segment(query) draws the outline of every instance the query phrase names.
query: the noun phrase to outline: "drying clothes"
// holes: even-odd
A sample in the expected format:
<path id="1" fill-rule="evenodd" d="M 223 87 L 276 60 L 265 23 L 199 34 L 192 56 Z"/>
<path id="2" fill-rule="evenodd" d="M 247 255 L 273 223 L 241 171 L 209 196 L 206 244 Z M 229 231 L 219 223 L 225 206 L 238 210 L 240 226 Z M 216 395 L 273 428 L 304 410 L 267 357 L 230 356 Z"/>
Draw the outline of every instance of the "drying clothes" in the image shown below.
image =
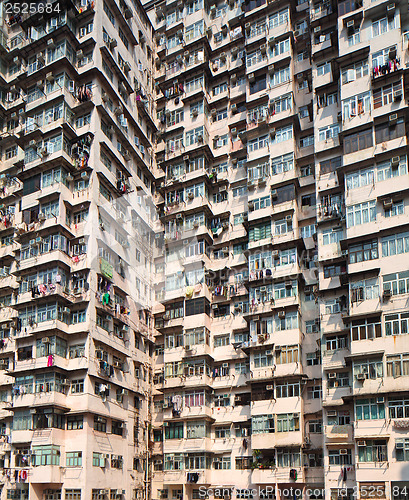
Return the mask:
<path id="1" fill-rule="evenodd" d="M 182 397 L 179 395 L 173 395 L 172 398 L 173 409 L 178 412 L 180 412 L 182 408 Z"/>
<path id="2" fill-rule="evenodd" d="M 186 286 L 186 294 L 185 294 L 188 299 L 192 298 L 194 292 L 194 288 L 192 286 L 188 286 L 187 288 Z"/>
<path id="3" fill-rule="evenodd" d="M 54 362 L 54 357 L 53 355 L 49 355 L 47 359 L 47 367 L 49 367 L 53 366 Z"/>

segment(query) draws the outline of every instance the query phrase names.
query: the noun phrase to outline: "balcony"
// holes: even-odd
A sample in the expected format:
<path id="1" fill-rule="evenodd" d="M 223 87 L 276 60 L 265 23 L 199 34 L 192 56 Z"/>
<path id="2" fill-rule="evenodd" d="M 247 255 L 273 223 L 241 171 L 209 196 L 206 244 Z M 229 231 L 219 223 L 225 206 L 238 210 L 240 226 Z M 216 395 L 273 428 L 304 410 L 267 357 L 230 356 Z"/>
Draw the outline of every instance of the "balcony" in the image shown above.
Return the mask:
<path id="1" fill-rule="evenodd" d="M 262 449 L 260 450 L 272 449 L 278 447 L 290 447 L 292 446 L 297 447 L 303 445 L 303 439 L 301 431 L 293 431 L 289 432 L 281 432 L 258 434 L 252 434 L 252 449 Z"/>
<path id="2" fill-rule="evenodd" d="M 322 358 L 322 366 L 323 370 L 335 370 L 340 368 L 344 368 L 346 365 L 345 355 L 346 356 L 350 354 L 350 349 L 338 349 L 336 350 L 324 350 Z"/>
<path id="3" fill-rule="evenodd" d="M 35 467 L 30 468 L 29 476 L 31 484 L 60 484 L 64 481 L 63 474 L 63 468 L 59 466 L 55 465 L 48 465 Z"/>
<path id="4" fill-rule="evenodd" d="M 325 440 L 326 444 L 353 444 L 353 428 L 352 424 L 348 425 L 325 425 Z"/>

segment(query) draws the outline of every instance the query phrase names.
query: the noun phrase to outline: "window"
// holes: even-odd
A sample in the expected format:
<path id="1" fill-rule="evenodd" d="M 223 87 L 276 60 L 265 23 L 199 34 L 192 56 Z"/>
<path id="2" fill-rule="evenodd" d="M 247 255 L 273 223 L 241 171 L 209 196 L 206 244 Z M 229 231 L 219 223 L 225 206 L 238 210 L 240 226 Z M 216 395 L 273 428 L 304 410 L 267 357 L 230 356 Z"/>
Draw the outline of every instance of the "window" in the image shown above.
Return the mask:
<path id="1" fill-rule="evenodd" d="M 343 230 L 341 229 L 327 229 L 329 230 L 324 230 L 322 234 L 323 234 L 322 239 L 323 237 L 323 245 L 327 245 L 331 244 L 338 243 L 343 239 Z"/>
<path id="2" fill-rule="evenodd" d="M 111 430 L 112 434 L 116 435 L 123 436 L 124 430 L 124 425 L 122 421 L 112 420 L 111 426 Z"/>
<path id="3" fill-rule="evenodd" d="M 250 469 L 252 468 L 253 458 L 252 456 L 246 456 L 244 457 L 236 457 L 236 469 L 239 470 L 243 470 Z"/>
<path id="4" fill-rule="evenodd" d="M 249 231 L 249 241 L 257 241 L 271 237 L 271 223 L 269 222 L 266 224 L 261 225 L 254 227 L 252 227 Z"/>
<path id="5" fill-rule="evenodd" d="M 66 452 L 66 466 L 69 467 L 82 467 L 82 452 L 80 451 L 78 452 Z"/>
<path id="6" fill-rule="evenodd" d="M 339 131 L 339 125 L 340 124 L 336 123 L 319 129 L 319 141 L 323 141 L 334 138 L 338 137 Z"/>
<path id="7" fill-rule="evenodd" d="M 371 260 L 378 258 L 378 240 L 372 240 L 366 243 L 355 245 L 350 246 L 348 252 L 349 260 L 350 264 Z"/>
<path id="8" fill-rule="evenodd" d="M 218 426 L 220 427 L 215 427 L 215 438 L 222 439 L 231 437 L 230 436 L 230 426 Z"/>
<path id="9" fill-rule="evenodd" d="M 306 354 L 306 358 L 307 366 L 316 366 L 321 364 L 321 356 L 320 351 L 313 351 L 315 352 L 308 353 Z"/>
<path id="10" fill-rule="evenodd" d="M 353 118 L 369 112 L 371 107 L 371 100 L 370 91 L 362 94 L 351 97 L 347 99 L 343 100 L 343 116 L 344 120 L 352 119 Z"/>
<path id="11" fill-rule="evenodd" d="M 374 168 L 369 168 L 364 170 L 360 170 L 346 175 L 346 185 L 348 190 L 354 189 L 374 184 Z"/>
<path id="12" fill-rule="evenodd" d="M 365 202 L 350 206 L 347 207 L 347 228 L 367 223 L 376 221 L 376 199 L 371 201 Z"/>
<path id="13" fill-rule="evenodd" d="M 357 399 L 355 403 L 355 414 L 357 420 L 368 420 L 385 419 L 385 406 L 383 397 L 379 397 L 377 398 L 361 399 Z"/>
<path id="14" fill-rule="evenodd" d="M 385 210 L 384 214 L 386 218 L 404 214 L 404 204 L 403 200 L 398 202 L 393 202 L 391 207 L 385 208 Z"/>
<path id="15" fill-rule="evenodd" d="M 399 159 L 399 165 L 394 164 L 392 167 L 392 161 L 388 160 L 377 164 L 377 181 L 380 182 L 389 179 L 407 174 L 406 156 L 400 156 Z"/>
<path id="16" fill-rule="evenodd" d="M 322 76 L 330 72 L 331 70 L 331 65 L 328 61 L 324 63 L 317 66 L 317 76 Z"/>
<path id="17" fill-rule="evenodd" d="M 292 125 L 288 125 L 290 126 L 283 127 L 276 130 L 276 134 L 272 142 L 277 144 L 291 139 L 293 138 L 293 129 Z"/>
<path id="18" fill-rule="evenodd" d="M 401 376 L 409 376 L 409 354 L 405 354 L 391 355 L 386 356 L 387 374 L 388 377 L 393 377 L 395 378 Z"/>
<path id="19" fill-rule="evenodd" d="M 383 364 L 382 360 L 367 360 L 359 362 L 355 362 L 353 365 L 353 369 L 354 377 L 358 379 L 358 375 L 364 375 L 365 379 L 370 379 L 374 380 L 378 378 L 383 378 Z"/>
<path id="20" fill-rule="evenodd" d="M 79 489 L 65 489 L 65 500 L 81 500 L 81 490 Z"/>
<path id="21" fill-rule="evenodd" d="M 355 341 L 360 340 L 364 340 L 376 338 L 380 338 L 382 336 L 381 325 L 379 318 L 378 319 L 356 320 L 352 321 L 351 330 L 352 340 Z"/>
<path id="22" fill-rule="evenodd" d="M 343 143 L 344 147 L 344 154 L 347 154 L 359 151 L 373 146 L 373 140 L 372 129 L 368 129 L 363 131 L 345 136 Z"/>
<path id="23" fill-rule="evenodd" d="M 231 469 L 231 458 L 229 457 L 221 457 L 219 458 L 214 458 L 213 461 L 213 465 L 216 470 L 226 470 Z M 199 491 L 199 495 L 197 498 L 200 500 L 202 499 L 202 495 Z M 194 489 L 193 492 L 195 491 Z"/>
<path id="24" fill-rule="evenodd" d="M 401 233 L 382 238 L 382 256 L 385 257 L 397 255 L 407 253 L 409 252 L 409 233 Z"/>
<path id="25" fill-rule="evenodd" d="M 274 364 L 273 354 L 271 350 L 268 351 L 264 350 L 263 351 L 259 351 L 254 353 L 254 368 L 260 368 L 269 366 L 273 366 Z"/>
<path id="26" fill-rule="evenodd" d="M 53 445 L 45 445 L 41 446 L 32 446 L 32 453 L 31 462 L 33 466 L 60 465 L 60 447 Z"/>
<path id="27" fill-rule="evenodd" d="M 346 449 L 347 452 L 341 454 L 341 450 L 339 449 L 331 449 L 328 451 L 329 459 L 329 465 L 352 465 L 352 456 L 351 449 Z"/>
<path id="28" fill-rule="evenodd" d="M 375 278 L 372 279 L 363 280 L 356 282 L 350 283 L 350 297 L 351 303 L 360 302 L 364 300 L 379 299 L 379 289 L 378 280 Z"/>
<path id="29" fill-rule="evenodd" d="M 395 139 L 401 137 L 405 136 L 405 124 L 403 118 L 398 118 L 395 124 L 390 124 L 389 122 L 385 123 L 375 126 L 375 138 L 376 144 L 378 144 Z"/>
<path id="30" fill-rule="evenodd" d="M 169 422 L 169 425 L 165 427 L 165 439 L 183 439 L 183 433 L 184 427 L 183 423 L 177 423 Z"/>
<path id="31" fill-rule="evenodd" d="M 275 388 L 276 392 L 276 397 L 278 398 L 297 397 L 300 395 L 300 386 L 299 382 L 294 383 L 284 382 L 282 383 L 277 383 Z"/>
<path id="32" fill-rule="evenodd" d="M 310 420 L 308 423 L 309 432 L 312 433 L 318 433 L 318 434 L 322 433 L 322 420 Z"/>
<path id="33" fill-rule="evenodd" d="M 77 379 L 71 381 L 71 393 L 75 394 L 84 392 L 84 379 Z"/>
<path id="34" fill-rule="evenodd" d="M 251 426 L 252 424 L 251 430 L 252 434 L 274 433 L 275 428 L 273 415 L 260 415 L 251 417 Z"/>
<path id="35" fill-rule="evenodd" d="M 409 461 L 409 439 L 401 438 L 397 439 L 395 439 L 395 446 L 396 460 L 399 461 Z"/>
<path id="36" fill-rule="evenodd" d="M 277 157 L 271 159 L 271 169 L 272 175 L 275 175 L 294 170 L 294 156 L 293 153 L 291 153 Z"/>
<path id="37" fill-rule="evenodd" d="M 369 74 L 369 65 L 367 60 L 364 60 L 357 63 L 342 70 L 342 85 L 347 83 L 352 82 Z"/>
<path id="38" fill-rule="evenodd" d="M 67 416 L 67 430 L 78 430 L 83 429 L 83 416 L 81 415 L 73 415 L 71 416 Z"/>
<path id="39" fill-rule="evenodd" d="M 409 293 L 409 271 L 404 271 L 400 273 L 395 273 L 383 276 L 383 290 L 391 291 L 392 295 L 399 295 Z"/>
<path id="40" fill-rule="evenodd" d="M 393 103 L 396 97 L 398 100 L 398 96 L 402 96 L 402 83 L 400 79 L 399 81 L 382 87 L 379 89 L 373 91 L 373 95 L 374 109 L 377 109 L 385 105 Z"/>
<path id="41" fill-rule="evenodd" d="M 265 90 L 267 86 L 266 76 L 265 75 L 261 75 L 254 80 L 256 81 L 250 82 L 250 95 Z"/>
<path id="42" fill-rule="evenodd" d="M 300 147 L 304 147 L 313 146 L 314 144 L 314 135 L 311 135 L 303 137 L 300 140 Z"/>
<path id="43" fill-rule="evenodd" d="M 96 452 L 93 452 L 93 456 L 92 465 L 95 467 L 105 467 L 105 461 L 106 459 L 104 454 Z"/>
<path id="44" fill-rule="evenodd" d="M 395 29 L 395 18 L 393 17 L 385 17 L 378 20 L 372 22 L 372 37 L 375 37 L 386 33 L 391 30 Z"/>
<path id="45" fill-rule="evenodd" d="M 198 421 L 196 422 L 187 422 L 186 427 L 186 438 L 189 439 L 203 438 L 208 436 L 208 428 L 205 423 L 205 422 Z"/>
<path id="46" fill-rule="evenodd" d="M 340 349 L 344 349 L 348 347 L 348 339 L 346 335 L 341 335 L 343 336 L 328 337 L 326 341 L 326 350 L 330 352 L 334 352 Z"/>
<path id="47" fill-rule="evenodd" d="M 290 72 L 290 67 L 288 66 L 289 67 L 281 68 L 273 73 L 270 78 L 271 86 L 276 86 L 284 83 L 289 81 L 291 73 Z"/>
<path id="48" fill-rule="evenodd" d="M 215 348 L 218 347 L 226 346 L 230 344 L 230 339 L 229 335 L 219 335 L 214 337 L 214 346 Z"/>
<path id="49" fill-rule="evenodd" d="M 387 451 L 386 440 L 365 440 L 365 446 L 359 446 L 360 443 L 358 441 L 358 462 L 383 462 L 387 461 Z"/>
<path id="50" fill-rule="evenodd" d="M 294 345 L 292 346 L 280 346 L 281 348 L 278 353 L 276 359 L 277 364 L 292 363 L 298 362 L 299 360 L 299 350 L 298 345 Z"/>
<path id="51" fill-rule="evenodd" d="M 252 152 L 258 151 L 258 150 L 263 148 L 268 147 L 269 141 L 267 134 L 266 136 L 262 136 L 252 140 L 248 142 L 248 144 L 247 148 L 249 153 Z"/>
<path id="52" fill-rule="evenodd" d="M 322 390 L 321 385 L 316 385 L 307 388 L 307 398 L 310 399 L 321 399 L 322 397 Z"/>
<path id="53" fill-rule="evenodd" d="M 286 467 L 284 468 L 293 467 L 301 467 L 301 455 L 299 450 L 283 449 L 277 448 L 276 453 L 277 467 Z"/>
<path id="54" fill-rule="evenodd" d="M 96 416 L 94 416 L 94 430 L 106 433 L 107 431 L 107 419 L 102 417 Z"/>

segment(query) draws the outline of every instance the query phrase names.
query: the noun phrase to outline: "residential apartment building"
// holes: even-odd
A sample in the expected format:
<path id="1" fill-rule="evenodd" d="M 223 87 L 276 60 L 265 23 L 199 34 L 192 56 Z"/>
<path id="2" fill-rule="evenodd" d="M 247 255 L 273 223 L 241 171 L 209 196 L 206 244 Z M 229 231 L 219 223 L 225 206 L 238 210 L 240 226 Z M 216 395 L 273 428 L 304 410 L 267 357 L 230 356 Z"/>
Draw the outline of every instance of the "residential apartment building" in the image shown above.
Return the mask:
<path id="1" fill-rule="evenodd" d="M 43 498 L 47 500 L 200 499 L 206 487 L 211 499 L 361 498 L 404 499 L 407 492 L 409 401 L 407 360 L 408 226 L 407 115 L 408 5 L 381 0 L 312 3 L 304 0 L 196 1 L 160 0 L 143 7 L 136 1 L 104 0 L 79 4 L 66 0 L 59 12 L 4 15 L 1 39 L 1 185 L 0 369 L 2 498 L 12 500 Z"/>
<path id="2" fill-rule="evenodd" d="M 206 3 L 200 0 L 192 2 L 156 2 L 149 11 L 156 29 L 157 164 L 162 170 L 159 187 L 158 207 L 164 228 L 165 253 L 157 263 L 157 301 L 163 304 L 155 313 L 158 335 L 155 348 L 152 497 L 156 499 L 201 498 L 200 488 L 235 487 L 236 492 L 215 492 L 215 497 L 253 498 L 248 488 L 276 487 L 283 490 L 282 496 L 295 497 L 289 488 L 322 490 L 324 483 L 322 433 L 319 307 L 314 294 L 318 281 L 316 230 L 316 206 L 312 72 L 308 2 L 298 6 L 293 2 Z M 261 497 L 272 499 L 276 494 L 269 488 Z"/>
<path id="3" fill-rule="evenodd" d="M 152 462 L 152 497 L 172 500 L 201 498 L 202 487 L 213 489 L 210 498 L 255 498 L 249 489 L 270 486 L 277 491 L 263 490 L 262 498 L 322 498 L 403 498 L 407 492 L 408 402 L 405 336 L 407 332 L 407 242 L 408 206 L 406 68 L 408 60 L 408 11 L 404 2 L 374 1 L 319 2 L 262 0 L 215 2 L 154 1 L 147 6 L 156 31 L 157 166 L 162 169 L 157 201 L 164 228 L 165 255 L 157 261 L 157 289 L 156 328 Z M 217 490 L 217 486 L 234 487 L 234 493 Z"/>
<path id="4" fill-rule="evenodd" d="M 156 210 L 153 201 L 154 182 L 152 100 L 152 27 L 139 1 L 66 1 L 40 6 L 30 14 L 3 11 L 1 45 L 1 128 L 0 319 L 0 435 L 1 499 L 95 500 L 138 499 L 150 497 L 146 474 L 152 374 L 150 362 L 154 342 L 151 304 L 154 229 Z"/>

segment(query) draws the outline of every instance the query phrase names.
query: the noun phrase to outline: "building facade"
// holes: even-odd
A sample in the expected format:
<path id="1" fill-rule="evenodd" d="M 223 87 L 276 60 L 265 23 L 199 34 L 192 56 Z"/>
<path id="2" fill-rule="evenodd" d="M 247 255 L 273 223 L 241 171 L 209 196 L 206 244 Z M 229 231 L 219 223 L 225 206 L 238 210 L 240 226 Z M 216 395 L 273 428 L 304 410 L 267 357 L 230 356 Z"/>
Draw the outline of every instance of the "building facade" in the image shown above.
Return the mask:
<path id="1" fill-rule="evenodd" d="M 407 347 L 407 242 L 408 206 L 406 68 L 408 60 L 408 14 L 406 3 L 375 0 L 336 2 L 281 1 L 175 2 L 154 1 L 147 7 L 156 31 L 157 166 L 163 171 L 157 200 L 164 229 L 165 255 L 158 261 L 156 325 L 152 467 L 152 498 L 159 499 L 199 498 L 206 487 L 213 498 L 301 498 L 332 498 L 403 497 L 407 491 Z M 234 492 L 214 489 L 219 486 L 234 488 Z"/>
<path id="2" fill-rule="evenodd" d="M 28 14 L 4 12 L 1 52 L 1 224 L 0 273 L 1 499 L 96 500 L 150 497 L 147 469 L 152 372 L 150 361 L 153 350 L 153 323 L 150 317 L 155 214 L 153 199 L 154 179 L 152 102 L 152 27 L 140 2 L 91 1 L 73 2 L 69 0 L 51 4 Z"/>
<path id="3" fill-rule="evenodd" d="M 59 9 L 25 14 L 1 12 L 1 118 L 0 375 L 1 499 L 85 500 L 198 499 L 257 499 L 403 499 L 407 496 L 409 450 L 408 329 L 408 263 L 407 77 L 409 17 L 406 4 L 381 0 L 323 2 L 262 0 L 215 2 L 162 0 L 146 4 L 109 0 L 64 2 Z"/>

